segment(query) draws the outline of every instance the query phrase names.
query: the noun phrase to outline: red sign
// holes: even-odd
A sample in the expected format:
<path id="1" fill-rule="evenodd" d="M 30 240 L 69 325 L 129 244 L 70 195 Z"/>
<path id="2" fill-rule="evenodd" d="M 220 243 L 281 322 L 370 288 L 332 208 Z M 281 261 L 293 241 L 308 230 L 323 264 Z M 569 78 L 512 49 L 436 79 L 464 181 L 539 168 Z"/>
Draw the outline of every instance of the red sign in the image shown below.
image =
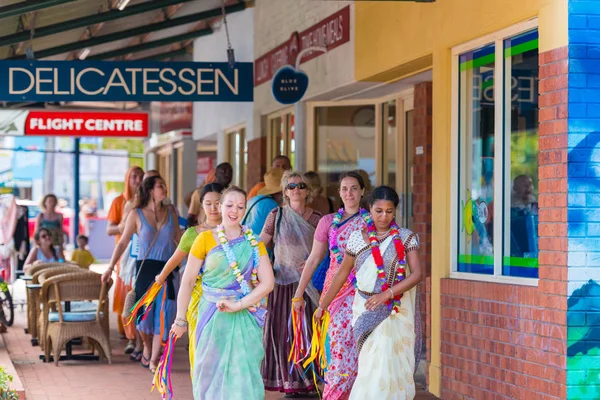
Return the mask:
<path id="1" fill-rule="evenodd" d="M 112 112 L 70 112 L 56 111 L 29 111 L 25 121 L 24 134 L 31 136 L 63 136 L 86 137 L 148 137 L 148 114 L 129 112 L 124 113 Z"/>
<path id="2" fill-rule="evenodd" d="M 328 51 L 350 41 L 350 6 L 346 7 L 326 19 L 299 33 L 294 32 L 289 40 L 255 60 L 255 70 L 254 85 L 257 86 L 270 80 L 278 69 L 286 65 L 294 65 L 297 54 L 304 49 L 314 46 L 326 47 Z M 301 63 L 306 62 L 324 53 L 312 51 L 303 55 Z"/>

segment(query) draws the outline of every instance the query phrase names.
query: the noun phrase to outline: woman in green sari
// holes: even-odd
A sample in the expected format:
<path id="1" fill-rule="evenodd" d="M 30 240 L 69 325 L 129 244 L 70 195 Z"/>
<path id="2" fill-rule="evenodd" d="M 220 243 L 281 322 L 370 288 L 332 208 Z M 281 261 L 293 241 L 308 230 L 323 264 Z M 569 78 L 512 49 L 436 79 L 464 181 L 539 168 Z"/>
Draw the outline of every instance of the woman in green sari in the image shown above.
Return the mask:
<path id="1" fill-rule="evenodd" d="M 262 340 L 265 309 L 257 305 L 274 289 L 274 279 L 272 269 L 264 244 L 258 240 L 252 231 L 240 225 L 246 209 L 246 192 L 234 187 L 225 190 L 221 198 L 222 225 L 213 230 L 208 230 L 199 234 L 192 247 L 178 297 L 177 317 L 172 328 L 174 334 L 181 338 L 187 328 L 188 322 L 186 318 L 193 288 L 198 275 L 202 276 L 203 293 L 196 311 L 194 362 L 192 380 L 194 399 L 227 400 L 264 399 L 264 389 L 260 368 L 264 353 Z"/>

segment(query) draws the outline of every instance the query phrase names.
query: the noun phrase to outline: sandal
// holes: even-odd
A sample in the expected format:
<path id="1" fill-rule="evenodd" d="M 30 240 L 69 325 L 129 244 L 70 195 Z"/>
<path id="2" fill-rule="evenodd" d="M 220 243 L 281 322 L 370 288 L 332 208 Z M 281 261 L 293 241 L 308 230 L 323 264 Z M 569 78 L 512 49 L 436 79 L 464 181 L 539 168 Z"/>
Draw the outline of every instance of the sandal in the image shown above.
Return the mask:
<path id="1" fill-rule="evenodd" d="M 124 350 L 124 354 L 130 354 L 134 352 L 135 348 L 135 342 L 132 340 L 130 340 L 126 346 Z"/>
<path id="2" fill-rule="evenodd" d="M 134 350 L 130 355 L 130 360 L 136 362 L 140 362 L 142 358 L 142 351 L 140 350 Z"/>
<path id="3" fill-rule="evenodd" d="M 150 368 L 150 363 L 149 359 L 142 355 L 140 363 L 141 363 L 142 367 L 146 368 Z"/>
<path id="4" fill-rule="evenodd" d="M 149 363 L 149 368 L 151 373 L 154 374 L 158 366 L 158 364 L 154 364 L 151 360 Z"/>

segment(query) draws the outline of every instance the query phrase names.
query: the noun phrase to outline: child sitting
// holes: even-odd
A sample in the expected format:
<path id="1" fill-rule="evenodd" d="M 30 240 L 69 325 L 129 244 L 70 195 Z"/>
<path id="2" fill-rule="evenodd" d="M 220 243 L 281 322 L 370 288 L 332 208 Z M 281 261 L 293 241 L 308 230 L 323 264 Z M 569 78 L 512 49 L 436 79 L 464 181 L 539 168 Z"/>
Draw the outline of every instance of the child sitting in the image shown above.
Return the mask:
<path id="1" fill-rule="evenodd" d="M 77 264 L 82 268 L 89 269 L 89 266 L 95 262 L 95 260 L 93 256 L 87 248 L 88 242 L 88 237 L 84 235 L 79 235 L 77 238 L 77 242 L 78 248 L 74 250 L 72 256 L 71 261 Z"/>

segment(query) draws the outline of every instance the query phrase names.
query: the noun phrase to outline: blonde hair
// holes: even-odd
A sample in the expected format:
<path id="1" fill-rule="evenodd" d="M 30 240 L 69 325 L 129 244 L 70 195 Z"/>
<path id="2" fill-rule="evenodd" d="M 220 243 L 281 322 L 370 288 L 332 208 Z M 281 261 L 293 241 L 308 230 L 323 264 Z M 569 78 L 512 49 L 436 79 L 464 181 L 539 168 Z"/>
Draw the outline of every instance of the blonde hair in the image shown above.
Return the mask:
<path id="1" fill-rule="evenodd" d="M 317 197 L 323 193 L 324 189 L 321 182 L 319 175 L 315 172 L 313 171 L 309 171 L 304 174 L 304 178 L 307 180 L 310 185 L 312 189 L 311 192 L 313 199 Z"/>
<path id="2" fill-rule="evenodd" d="M 221 198 L 224 199 L 228 194 L 233 193 L 238 193 L 243 195 L 246 200 L 247 198 L 247 193 L 242 189 L 237 186 L 233 185 L 231 185 L 229 186 L 223 190 Z"/>
<path id="3" fill-rule="evenodd" d="M 306 200 L 306 204 L 310 204 L 313 199 L 312 188 L 311 184 L 303 174 L 293 171 L 285 171 L 282 177 L 281 184 L 282 192 L 283 196 L 283 200 L 285 204 L 289 204 L 289 197 L 285 194 L 286 188 L 288 184 L 290 179 L 295 178 L 300 178 L 307 186 L 308 195 Z"/>

